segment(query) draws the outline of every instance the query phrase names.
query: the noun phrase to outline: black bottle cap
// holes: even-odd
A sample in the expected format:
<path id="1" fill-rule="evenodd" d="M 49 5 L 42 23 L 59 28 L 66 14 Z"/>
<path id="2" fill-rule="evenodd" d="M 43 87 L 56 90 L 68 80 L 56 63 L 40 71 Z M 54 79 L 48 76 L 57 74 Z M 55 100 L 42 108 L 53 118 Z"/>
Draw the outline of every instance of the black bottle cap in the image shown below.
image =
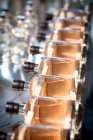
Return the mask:
<path id="1" fill-rule="evenodd" d="M 30 52 L 32 55 L 39 54 L 39 51 L 40 47 L 36 46 L 30 46 Z"/>
<path id="2" fill-rule="evenodd" d="M 34 72 L 35 63 L 30 63 L 32 62 L 25 61 L 24 64 L 23 69 L 27 72 Z"/>
<path id="3" fill-rule="evenodd" d="M 44 30 L 48 30 L 48 22 L 46 20 L 44 23 L 43 21 L 40 25 L 40 29 Z"/>
<path id="4" fill-rule="evenodd" d="M 7 134 L 4 132 L 0 131 L 0 140 L 7 140 Z"/>
<path id="5" fill-rule="evenodd" d="M 25 81 L 18 80 L 14 80 L 12 84 L 12 88 L 15 90 L 22 91 L 24 90 Z"/>
<path id="6" fill-rule="evenodd" d="M 21 106 L 17 103 L 13 102 L 7 102 L 6 105 L 5 109 L 7 113 L 14 114 L 18 114 L 19 112 L 19 106 Z"/>
<path id="7" fill-rule="evenodd" d="M 44 41 L 45 41 L 46 37 L 46 34 L 43 32 L 39 32 L 37 35 L 37 39 L 39 42 Z"/>
<path id="8" fill-rule="evenodd" d="M 53 14 L 49 13 L 46 13 L 45 18 L 46 21 L 53 20 Z"/>

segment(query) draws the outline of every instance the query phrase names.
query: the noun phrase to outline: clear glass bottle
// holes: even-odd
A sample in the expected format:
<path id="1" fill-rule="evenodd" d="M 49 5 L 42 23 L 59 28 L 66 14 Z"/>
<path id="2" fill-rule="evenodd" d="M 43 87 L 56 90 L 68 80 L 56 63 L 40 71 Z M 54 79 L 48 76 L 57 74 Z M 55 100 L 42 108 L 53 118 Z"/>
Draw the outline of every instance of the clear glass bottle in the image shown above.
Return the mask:
<path id="1" fill-rule="evenodd" d="M 24 108 L 24 112 L 20 114 L 23 114 L 25 118 L 24 122 L 26 123 L 24 124 L 33 125 L 38 125 L 36 124 L 43 125 L 41 124 L 46 125 L 58 127 L 63 127 L 64 125 L 64 128 L 71 128 L 71 120 L 73 119 L 71 114 L 76 112 L 72 112 L 74 111 L 74 105 L 75 105 L 73 101 L 69 100 L 69 97 L 68 99 L 64 99 L 63 97 L 63 99 L 51 98 L 44 96 L 46 97 L 39 97 L 31 99 L 31 102 L 29 99 L 26 104 L 23 105 L 18 103 L 12 102 L 7 102 L 6 107 L 6 112 L 10 114 L 18 114 L 20 113 L 20 109 L 23 108 Z M 40 113 L 38 113 L 39 110 L 37 109 L 40 109 Z M 57 114 L 56 112 L 57 110 Z M 75 114 L 74 115 L 75 118 Z"/>
<path id="2" fill-rule="evenodd" d="M 9 63 L 10 61 L 10 42 L 11 40 L 9 32 L 6 25 L 5 19 L 5 15 L 2 13 L 0 13 L 0 59 L 1 63 L 7 63 L 5 62 Z"/>
<path id="3" fill-rule="evenodd" d="M 84 60 L 86 64 L 85 57 L 86 59 L 86 51 L 87 49 L 85 44 L 83 44 L 76 42 L 77 43 L 66 41 L 61 41 L 57 40 L 59 41 L 55 40 L 53 41 L 51 40 L 50 40 L 46 42 L 46 45 L 44 51 L 44 55 L 48 57 L 57 57 L 70 58 L 82 61 L 83 60 Z"/>
<path id="4" fill-rule="evenodd" d="M 35 37 L 37 33 L 38 29 L 37 18 L 36 14 L 33 12 L 33 9 L 29 7 L 30 8 L 25 8 L 25 14 L 26 18 L 24 22 L 25 24 L 25 26 L 30 32 L 31 37 Z"/>
<path id="5" fill-rule="evenodd" d="M 83 112 L 83 108 L 82 104 L 79 104 L 79 106 L 77 110 L 75 108 L 75 102 L 71 100 L 68 98 L 63 98 L 59 99 L 55 98 L 50 98 L 46 96 L 43 97 L 39 96 L 36 98 L 35 98 L 28 100 L 26 104 L 22 104 L 14 102 L 7 102 L 5 110 L 6 110 L 6 113 L 13 115 L 13 114 L 18 115 L 18 114 L 23 115 L 24 115 L 24 124 L 27 125 L 39 125 L 50 126 L 54 127 L 67 129 L 72 131 L 74 133 L 79 133 L 80 128 L 81 128 Z M 38 113 L 39 109 L 41 111 Z M 56 112 L 57 109 L 57 114 Z"/>
<path id="6" fill-rule="evenodd" d="M 8 133 L 0 131 L 0 136 L 1 140 L 8 140 L 6 139 L 13 140 L 33 140 L 37 139 L 39 140 L 43 139 L 44 140 L 44 139 L 48 140 L 52 139 L 50 140 L 63 140 L 61 139 L 68 140 L 66 139 L 70 137 L 70 129 L 60 128 L 54 126 L 44 125 L 28 125 L 24 124 L 22 125 L 15 130 L 14 132 L 10 133 L 8 131 Z"/>
<path id="7" fill-rule="evenodd" d="M 22 81 L 18 80 L 14 80 L 12 85 L 12 89 L 18 91 L 23 91 L 28 90 L 31 97 L 43 96 L 60 98 L 60 99 L 64 97 L 68 97 L 72 100 L 76 100 L 77 102 L 77 104 L 81 102 L 81 97 L 82 89 L 83 85 L 82 87 L 82 82 L 71 77 L 72 78 L 61 77 L 50 75 L 37 75 L 32 78 L 31 78 L 29 82 Z M 37 69 L 33 68 L 33 66 L 35 67 L 33 63 L 32 64 L 26 63 L 25 64 L 25 68 L 24 66 L 25 71 L 30 72 L 34 71 Z M 59 91 L 57 90 L 60 89 Z"/>
<path id="8" fill-rule="evenodd" d="M 1 8 L 1 11 L 4 15 L 5 13 L 5 20 L 7 28 L 9 28 L 10 32 L 12 28 L 12 25 L 10 25 L 14 22 L 13 21 L 10 16 L 9 7 L 7 5 L 3 5 Z"/>
<path id="9" fill-rule="evenodd" d="M 85 43 L 84 36 L 84 35 L 79 29 L 69 28 L 62 28 L 60 29 L 56 28 L 51 32 L 50 37 L 50 39 L 53 40 L 61 40 L 68 41 L 71 42 L 69 41 L 74 42 Z M 75 34 L 75 36 L 72 35 Z"/>
<path id="10" fill-rule="evenodd" d="M 60 99 L 64 97 L 64 98 L 67 97 L 72 99 L 70 100 L 76 100 L 76 95 L 77 95 L 76 93 L 77 89 L 75 87 L 75 80 L 72 78 L 66 79 L 68 78 L 53 76 L 41 75 L 37 75 L 33 77 L 32 80 L 31 79 L 29 83 L 24 82 L 26 81 L 14 80 L 12 86 L 13 90 L 19 90 L 17 91 L 24 90 L 29 90 L 29 93 L 31 97 L 44 96 L 56 98 L 59 98 Z M 59 91 L 57 90 L 58 88 L 59 90 Z"/>
<path id="11" fill-rule="evenodd" d="M 30 36 L 30 32 L 26 29 L 24 24 L 25 16 L 23 15 L 19 15 L 17 18 L 17 27 L 13 28 L 12 31 L 12 42 L 11 55 L 11 59 L 12 63 L 17 64 L 23 64 L 23 62 L 27 59 L 28 55 L 29 41 Z"/>

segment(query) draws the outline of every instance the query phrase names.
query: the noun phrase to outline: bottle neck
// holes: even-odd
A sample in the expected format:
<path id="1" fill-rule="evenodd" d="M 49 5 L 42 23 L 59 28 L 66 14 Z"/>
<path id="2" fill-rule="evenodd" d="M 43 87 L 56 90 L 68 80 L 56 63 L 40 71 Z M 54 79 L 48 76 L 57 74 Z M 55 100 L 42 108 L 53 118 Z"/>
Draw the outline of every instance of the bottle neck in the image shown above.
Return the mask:
<path id="1" fill-rule="evenodd" d="M 18 21 L 17 24 L 18 27 L 23 28 L 24 26 L 24 22 L 22 21 Z"/>

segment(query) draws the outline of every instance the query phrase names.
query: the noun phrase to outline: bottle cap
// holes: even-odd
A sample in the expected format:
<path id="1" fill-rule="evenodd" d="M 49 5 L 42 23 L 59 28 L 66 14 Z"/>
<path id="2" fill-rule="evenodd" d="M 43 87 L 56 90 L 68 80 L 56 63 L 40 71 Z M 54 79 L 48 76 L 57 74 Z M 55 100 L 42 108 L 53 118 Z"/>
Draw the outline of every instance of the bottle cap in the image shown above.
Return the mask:
<path id="1" fill-rule="evenodd" d="M 46 34 L 43 32 L 39 32 L 37 35 L 37 39 L 39 42 L 44 41 L 45 41 L 46 37 Z"/>
<path id="2" fill-rule="evenodd" d="M 27 72 L 34 72 L 35 63 L 30 63 L 32 62 L 25 61 L 24 64 L 23 69 Z"/>
<path id="3" fill-rule="evenodd" d="M 18 15 L 17 18 L 19 20 L 25 20 L 25 16 L 23 15 Z"/>
<path id="4" fill-rule="evenodd" d="M 32 55 L 39 54 L 39 51 L 40 47 L 36 46 L 30 46 L 30 52 Z"/>
<path id="5" fill-rule="evenodd" d="M 22 91 L 24 90 L 25 81 L 18 80 L 14 80 L 12 84 L 12 88 L 15 90 Z"/>
<path id="6" fill-rule="evenodd" d="M 48 30 L 48 22 L 46 20 L 44 23 L 43 21 L 40 25 L 40 28 L 43 30 Z"/>
<path id="7" fill-rule="evenodd" d="M 5 108 L 6 112 L 12 114 L 18 114 L 19 113 L 19 109 L 20 105 L 18 103 L 12 102 L 7 102 Z"/>
<path id="8" fill-rule="evenodd" d="M 49 13 L 46 13 L 45 18 L 46 21 L 53 20 L 53 14 Z"/>

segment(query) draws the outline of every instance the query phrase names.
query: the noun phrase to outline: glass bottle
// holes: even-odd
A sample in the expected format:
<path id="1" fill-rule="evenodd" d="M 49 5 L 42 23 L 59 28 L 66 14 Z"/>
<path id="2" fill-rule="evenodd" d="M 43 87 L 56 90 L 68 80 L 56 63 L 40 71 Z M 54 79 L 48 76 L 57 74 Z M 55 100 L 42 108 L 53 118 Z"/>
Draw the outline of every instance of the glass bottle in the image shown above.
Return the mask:
<path id="1" fill-rule="evenodd" d="M 8 133 L 0 131 L 0 139 L 3 140 L 8 140 L 6 139 L 13 140 L 33 140 L 37 139 L 40 140 L 42 139 L 51 140 L 49 139 L 54 140 L 63 140 L 61 139 L 68 140 L 66 139 L 70 137 L 70 130 L 68 129 L 55 127 L 56 126 L 41 125 L 28 125 L 24 124 L 19 127 L 13 132 L 12 133 L 8 132 Z"/>
<path id="2" fill-rule="evenodd" d="M 35 76 L 31 79 L 29 83 L 25 82 L 26 81 L 14 80 L 12 86 L 13 90 L 17 90 L 18 91 L 23 90 L 21 91 L 28 90 L 29 90 L 29 93 L 31 97 L 44 96 L 58 98 L 68 97 L 70 98 L 71 96 L 71 99 L 76 100 L 76 95 L 79 94 L 80 91 L 76 94 L 77 89 L 75 87 L 75 80 L 72 78 L 66 79 L 68 78 L 54 76 L 42 75 L 37 75 Z M 59 91 L 57 90 L 58 88 L 59 90 Z"/>
<path id="3" fill-rule="evenodd" d="M 70 100 L 69 98 L 61 99 L 45 97 L 41 97 L 39 96 L 36 98 L 34 98 L 30 100 L 28 100 L 26 104 L 22 104 L 14 102 L 7 102 L 5 110 L 7 111 L 5 112 L 12 115 L 14 114 L 19 115 L 17 114 L 24 115 L 24 123 L 30 125 L 40 125 L 56 127 L 62 128 L 62 127 L 69 130 L 73 130 L 77 135 L 77 131 L 78 133 L 81 127 L 80 124 L 82 124 L 83 111 L 83 107 L 82 104 L 79 104 L 78 110 L 75 109 L 75 102 Z M 38 113 L 38 108 L 40 111 L 40 113 Z M 22 109 L 23 111 L 23 112 L 21 111 Z M 56 112 L 57 109 L 57 114 Z"/>
<path id="4" fill-rule="evenodd" d="M 28 55 L 29 41 L 30 36 L 30 32 L 26 29 L 24 24 L 25 16 L 23 15 L 19 15 L 17 18 L 17 27 L 13 28 L 12 31 L 12 41 L 11 56 L 12 56 L 11 59 L 12 63 L 17 64 L 23 64 L 23 62 L 27 59 Z"/>
<path id="5" fill-rule="evenodd" d="M 40 125 L 44 124 L 43 125 L 55 126 L 58 127 L 71 128 L 71 120 L 73 119 L 72 117 L 72 113 L 74 111 L 74 103 L 76 103 L 68 99 L 63 99 L 65 98 L 61 99 L 51 98 L 44 96 L 46 97 L 39 97 L 35 98 L 30 101 L 29 99 L 27 102 L 27 104 L 22 105 L 18 103 L 12 102 L 7 102 L 6 107 L 6 112 L 10 114 L 19 114 L 20 112 L 20 108 L 24 108 L 24 110 L 23 114 L 25 118 L 24 122 L 26 123 L 24 124 L 32 125 L 30 124 L 35 125 L 40 124 Z M 38 114 L 38 109 L 40 109 L 40 114 Z M 57 113 L 56 115 L 56 111 L 57 109 Z M 74 114 L 74 118 L 75 116 L 75 114 Z"/>
<path id="6" fill-rule="evenodd" d="M 2 13 L 0 13 L 0 60 L 1 62 L 0 63 L 7 63 L 5 62 L 9 63 L 10 61 L 10 42 L 11 40 L 8 28 L 7 28 L 5 20 L 5 15 Z"/>
<path id="7" fill-rule="evenodd" d="M 25 14 L 26 18 L 24 22 L 25 24 L 25 26 L 30 32 L 31 37 L 35 37 L 37 33 L 38 29 L 37 18 L 35 13 L 34 13 L 32 8 L 25 8 Z"/>
<path id="8" fill-rule="evenodd" d="M 85 44 L 83 44 L 76 42 L 78 43 L 66 41 L 53 40 L 55 41 L 50 40 L 46 42 L 46 45 L 44 51 L 44 55 L 48 57 L 57 57 L 70 58 L 82 61 L 83 60 L 84 60 L 86 64 L 85 58 L 86 60 L 86 54 L 87 48 Z"/>
<path id="9" fill-rule="evenodd" d="M 10 16 L 9 7 L 7 5 L 3 5 L 1 8 L 1 11 L 4 15 L 5 13 L 5 18 L 6 26 L 11 30 L 12 29 L 12 25 L 10 25 L 14 22 L 13 21 Z"/>

